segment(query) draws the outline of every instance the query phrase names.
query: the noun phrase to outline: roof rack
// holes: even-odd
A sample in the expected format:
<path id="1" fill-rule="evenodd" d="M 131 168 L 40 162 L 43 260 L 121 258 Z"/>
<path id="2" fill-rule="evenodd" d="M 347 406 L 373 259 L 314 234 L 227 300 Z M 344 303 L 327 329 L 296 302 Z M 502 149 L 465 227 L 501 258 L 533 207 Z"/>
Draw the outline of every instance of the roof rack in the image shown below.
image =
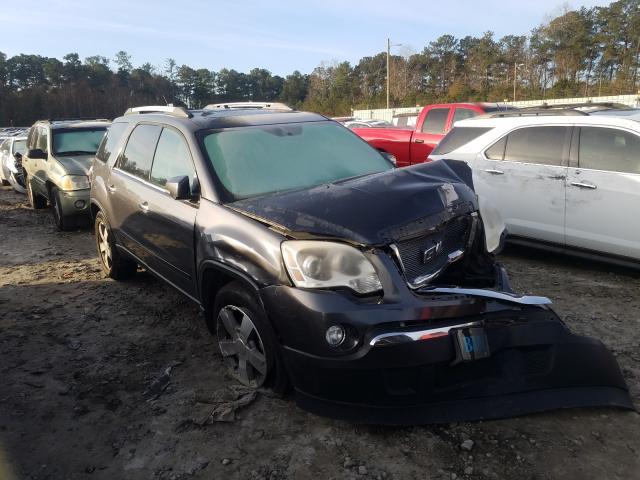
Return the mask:
<path id="1" fill-rule="evenodd" d="M 591 110 L 602 109 L 611 109 L 624 110 L 632 108 L 625 104 L 613 102 L 581 102 L 579 103 L 566 103 L 550 104 L 544 103 L 538 106 L 520 108 L 519 110 L 530 110 L 528 109 L 536 110 L 547 109 L 551 110 L 558 109 L 587 109 Z"/>
<path id="2" fill-rule="evenodd" d="M 125 111 L 124 115 L 138 114 L 151 113 L 165 113 L 176 117 L 183 118 L 190 118 L 194 115 L 183 107 L 175 106 L 170 104 L 165 106 L 148 106 L 136 107 L 130 108 Z"/>
<path id="3" fill-rule="evenodd" d="M 546 109 L 530 109 L 521 109 L 505 111 L 499 111 L 487 113 L 474 118 L 485 118 L 521 117 L 534 116 L 588 116 L 588 113 L 579 110 L 567 109 L 562 110 Z"/>
<path id="4" fill-rule="evenodd" d="M 291 111 L 294 109 L 283 103 L 275 102 L 252 102 L 248 101 L 246 102 L 233 102 L 214 104 L 210 104 L 204 107 L 204 110 L 229 109 L 264 109 L 268 110 Z"/>
<path id="5" fill-rule="evenodd" d="M 99 121 L 110 122 L 111 120 L 105 118 L 83 117 L 73 117 L 69 118 L 53 118 L 38 120 L 37 122 L 53 123 L 62 122 L 85 121 L 94 121 L 98 122 Z"/>

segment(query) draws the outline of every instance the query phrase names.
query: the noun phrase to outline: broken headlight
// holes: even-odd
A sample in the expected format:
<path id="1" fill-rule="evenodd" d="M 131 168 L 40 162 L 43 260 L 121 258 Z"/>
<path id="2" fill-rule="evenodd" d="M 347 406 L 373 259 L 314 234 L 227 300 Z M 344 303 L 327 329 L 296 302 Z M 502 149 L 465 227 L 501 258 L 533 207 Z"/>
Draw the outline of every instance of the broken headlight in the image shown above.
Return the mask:
<path id="1" fill-rule="evenodd" d="M 307 288 L 320 288 L 347 287 L 360 294 L 367 294 L 382 290 L 382 286 L 374 267 L 361 251 L 351 246 L 340 243 L 324 241 L 316 241 L 295 240 L 283 242 L 281 247 L 285 265 L 290 276 L 296 287 Z"/>

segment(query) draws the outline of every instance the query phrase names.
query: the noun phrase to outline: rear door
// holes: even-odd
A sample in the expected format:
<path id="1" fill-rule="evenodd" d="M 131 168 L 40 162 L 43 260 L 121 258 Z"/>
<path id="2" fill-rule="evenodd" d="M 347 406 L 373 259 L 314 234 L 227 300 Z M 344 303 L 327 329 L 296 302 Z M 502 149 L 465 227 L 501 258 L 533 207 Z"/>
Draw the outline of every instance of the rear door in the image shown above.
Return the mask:
<path id="1" fill-rule="evenodd" d="M 143 246 L 146 224 L 145 219 L 146 215 L 145 206 L 149 187 L 150 172 L 154 154 L 162 128 L 158 125 L 148 124 L 139 124 L 132 130 L 125 147 L 110 172 L 107 184 L 107 191 L 110 198 L 111 214 L 109 220 L 113 229 L 118 243 L 123 246 L 149 266 L 151 260 L 149 250 Z"/>
<path id="2" fill-rule="evenodd" d="M 504 136 L 484 151 L 479 154 L 473 166 L 473 175 L 477 193 L 485 198 L 501 212 L 509 234 L 545 241 L 564 244 L 565 202 L 565 185 L 572 126 L 532 126 L 517 129 Z"/>
<path id="3" fill-rule="evenodd" d="M 418 127 L 412 137 L 410 151 L 411 164 L 422 163 L 426 161 L 430 153 L 444 136 L 448 130 L 451 120 L 450 118 L 452 109 L 448 106 L 435 106 L 424 110 L 422 116 L 418 121 Z"/>
<path id="4" fill-rule="evenodd" d="M 636 132 L 618 128 L 595 126 L 584 126 L 577 129 L 574 144 L 577 155 L 572 155 L 572 165 L 568 170 L 566 205 L 566 244 L 611 254 L 640 259 L 640 228 L 638 224 L 638 207 L 640 203 L 640 136 Z"/>

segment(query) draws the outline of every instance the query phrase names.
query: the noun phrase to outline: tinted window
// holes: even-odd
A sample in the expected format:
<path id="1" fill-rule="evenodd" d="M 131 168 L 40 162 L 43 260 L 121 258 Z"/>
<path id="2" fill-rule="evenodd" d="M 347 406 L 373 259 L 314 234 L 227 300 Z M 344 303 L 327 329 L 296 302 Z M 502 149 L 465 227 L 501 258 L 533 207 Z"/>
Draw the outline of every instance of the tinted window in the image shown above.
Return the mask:
<path id="1" fill-rule="evenodd" d="M 307 188 L 348 178 L 391 170 L 393 166 L 380 154 L 357 136 L 333 122 L 309 122 L 237 128 L 207 133 L 203 140 L 204 149 L 219 180 L 229 193 L 237 199 L 271 192 L 302 188 Z"/>
<path id="2" fill-rule="evenodd" d="M 165 128 L 162 132 L 155 153 L 151 175 L 151 181 L 157 185 L 164 186 L 169 178 L 187 175 L 192 186 L 195 175 L 192 159 L 187 145 L 182 135 L 171 129 Z"/>
<path id="3" fill-rule="evenodd" d="M 507 143 L 504 158 L 505 161 L 509 161 L 550 165 L 562 165 L 563 155 L 565 140 L 569 128 L 565 127 L 531 127 L 517 130 L 511 133 L 507 137 Z"/>
<path id="4" fill-rule="evenodd" d="M 154 125 L 139 125 L 133 130 L 119 163 L 119 168 L 127 172 L 144 179 L 148 179 L 154 153 L 155 149 L 161 129 L 161 127 Z"/>
<path id="5" fill-rule="evenodd" d="M 94 155 L 98 149 L 107 127 L 99 127 L 97 128 L 87 128 L 80 129 L 76 128 L 70 129 L 58 129 L 54 130 L 53 137 L 52 148 L 54 155 Z"/>
<path id="6" fill-rule="evenodd" d="M 424 133 L 444 133 L 445 131 L 447 118 L 449 113 L 450 108 L 436 108 L 429 111 L 426 116 L 421 131 Z"/>
<path id="7" fill-rule="evenodd" d="M 464 108 L 456 108 L 454 115 L 453 121 L 454 123 L 465 119 L 472 118 L 479 115 L 480 113 L 470 109 Z"/>
<path id="8" fill-rule="evenodd" d="M 99 148 L 96 154 L 97 159 L 103 162 L 107 161 L 116 145 L 127 128 L 128 123 L 113 123 L 108 129 L 103 138 Z"/>
<path id="9" fill-rule="evenodd" d="M 616 129 L 592 127 L 582 127 L 580 133 L 579 166 L 583 168 L 632 173 L 640 173 L 640 137 L 631 133 Z"/>
<path id="10" fill-rule="evenodd" d="M 505 149 L 506 143 L 506 135 L 488 149 L 485 151 L 485 155 L 488 159 L 495 160 L 503 160 L 504 156 Z"/>
<path id="11" fill-rule="evenodd" d="M 491 130 L 491 128 L 461 127 L 454 127 L 441 141 L 431 154 L 436 155 L 442 155 L 453 151 Z"/>

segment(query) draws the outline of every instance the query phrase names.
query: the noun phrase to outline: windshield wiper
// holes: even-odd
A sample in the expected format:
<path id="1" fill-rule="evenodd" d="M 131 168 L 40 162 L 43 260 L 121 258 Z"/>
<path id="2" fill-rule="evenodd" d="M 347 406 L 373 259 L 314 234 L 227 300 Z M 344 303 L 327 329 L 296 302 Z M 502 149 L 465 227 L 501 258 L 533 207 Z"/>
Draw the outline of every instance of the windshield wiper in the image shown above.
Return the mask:
<path id="1" fill-rule="evenodd" d="M 96 151 L 83 151 L 77 150 L 79 151 L 72 151 L 56 152 L 55 155 L 61 156 L 82 155 L 95 155 Z"/>

